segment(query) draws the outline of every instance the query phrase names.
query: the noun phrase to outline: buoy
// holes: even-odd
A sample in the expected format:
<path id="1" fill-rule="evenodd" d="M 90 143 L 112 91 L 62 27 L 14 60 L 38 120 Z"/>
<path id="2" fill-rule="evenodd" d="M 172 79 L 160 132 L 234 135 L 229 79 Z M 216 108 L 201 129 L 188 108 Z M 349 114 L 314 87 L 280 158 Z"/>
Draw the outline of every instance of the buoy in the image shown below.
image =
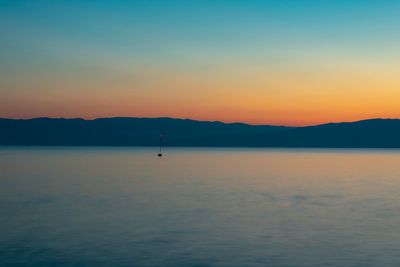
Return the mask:
<path id="1" fill-rule="evenodd" d="M 160 134 L 159 141 L 159 150 L 158 157 L 162 157 L 162 140 L 163 136 L 164 135 Z"/>

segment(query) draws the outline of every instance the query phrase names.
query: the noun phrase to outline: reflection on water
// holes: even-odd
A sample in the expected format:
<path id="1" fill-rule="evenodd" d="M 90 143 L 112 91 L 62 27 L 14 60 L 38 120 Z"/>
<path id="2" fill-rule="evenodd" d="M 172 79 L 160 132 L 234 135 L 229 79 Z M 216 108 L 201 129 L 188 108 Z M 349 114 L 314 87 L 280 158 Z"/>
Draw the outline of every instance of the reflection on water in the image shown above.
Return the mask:
<path id="1" fill-rule="evenodd" d="M 0 266 L 179 266 L 363 266 L 400 266 L 400 150 L 316 150 L 240 149 L 168 149 L 162 159 L 156 157 L 157 149 L 147 148 L 0 148 Z"/>

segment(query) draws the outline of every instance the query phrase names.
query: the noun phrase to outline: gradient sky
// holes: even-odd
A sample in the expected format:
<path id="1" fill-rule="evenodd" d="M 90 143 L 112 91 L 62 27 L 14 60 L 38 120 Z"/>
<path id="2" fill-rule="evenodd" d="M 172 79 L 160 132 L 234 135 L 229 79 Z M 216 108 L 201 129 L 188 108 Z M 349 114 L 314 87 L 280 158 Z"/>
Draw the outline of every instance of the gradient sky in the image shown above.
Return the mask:
<path id="1" fill-rule="evenodd" d="M 80 117 L 87 118 L 120 116 L 151 117 L 165 116 L 206 120 L 239 121 L 258 124 L 306 125 L 338 121 L 349 121 L 377 117 L 400 117 L 400 1 L 369 0 L 262 0 L 238 0 L 126 1 L 110 0 L 74 1 L 40 0 L 34 1 L 0 0 L 0 117 L 14 118 L 49 117 Z"/>

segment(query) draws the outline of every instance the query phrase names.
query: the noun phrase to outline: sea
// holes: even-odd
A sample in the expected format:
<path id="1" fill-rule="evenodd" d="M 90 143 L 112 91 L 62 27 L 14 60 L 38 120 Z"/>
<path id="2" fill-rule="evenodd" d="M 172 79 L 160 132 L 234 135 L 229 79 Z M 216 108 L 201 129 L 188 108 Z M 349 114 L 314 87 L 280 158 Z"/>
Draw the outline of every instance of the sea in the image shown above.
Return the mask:
<path id="1" fill-rule="evenodd" d="M 400 266 L 400 150 L 381 149 L 279 149 L 257 148 L 165 148 L 162 157 L 158 157 L 158 148 L 118 147 L 0 147 L 0 267 L 7 267 L 139 267 L 143 266 L 178 267 L 324 267 L 335 266 L 339 267 Z"/>

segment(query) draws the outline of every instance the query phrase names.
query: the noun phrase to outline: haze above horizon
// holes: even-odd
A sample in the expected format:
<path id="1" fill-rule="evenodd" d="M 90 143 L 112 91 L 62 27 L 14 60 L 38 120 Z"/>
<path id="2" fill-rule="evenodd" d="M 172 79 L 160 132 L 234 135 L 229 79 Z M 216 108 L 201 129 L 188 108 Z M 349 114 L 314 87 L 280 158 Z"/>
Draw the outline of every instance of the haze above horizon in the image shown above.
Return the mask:
<path id="1" fill-rule="evenodd" d="M 111 117 L 170 117 L 200 120 L 295 126 L 378 118 L 400 117 L 400 85 L 399 72 L 400 66 L 399 37 L 400 19 L 398 13 L 400 2 L 392 0 L 374 1 L 349 0 L 327 1 L 318 0 L 230 1 L 224 0 L 206 1 L 118 1 L 22 1 L 0 0 L 0 7 L 0 117 L 17 118 L 48 117 L 84 118 Z"/>

